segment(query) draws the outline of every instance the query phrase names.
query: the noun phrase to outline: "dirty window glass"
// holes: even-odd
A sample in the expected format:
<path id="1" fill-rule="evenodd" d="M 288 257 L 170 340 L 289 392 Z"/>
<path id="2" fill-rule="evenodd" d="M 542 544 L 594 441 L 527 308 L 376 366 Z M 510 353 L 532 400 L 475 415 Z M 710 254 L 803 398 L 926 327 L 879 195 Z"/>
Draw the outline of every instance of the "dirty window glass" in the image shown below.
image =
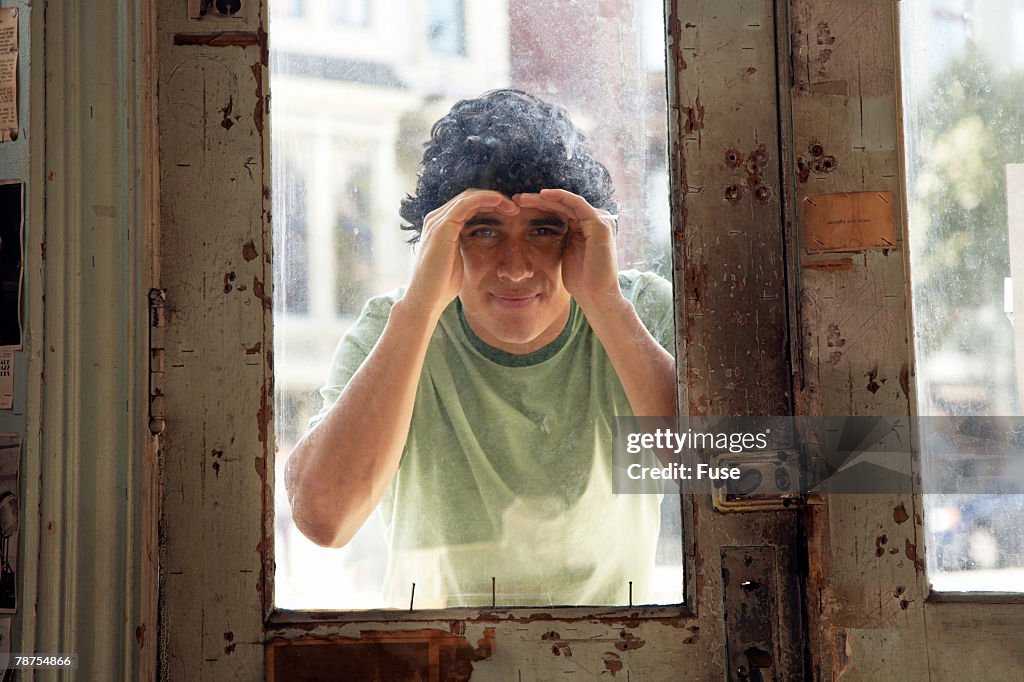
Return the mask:
<path id="1" fill-rule="evenodd" d="M 903 79 L 913 305 L 917 364 L 918 411 L 925 416 L 1020 416 L 1024 365 L 1024 175 L 1024 0 L 924 0 L 901 3 Z M 1024 496 L 1017 493 L 967 495 L 934 486 L 936 453 L 922 452 L 929 580 L 940 591 L 1024 591 Z M 984 469 L 992 477 L 1013 475 L 1000 464 L 966 455 L 962 463 L 964 478 Z"/>
<path id="2" fill-rule="evenodd" d="M 353 609 L 385 606 L 381 587 L 389 566 L 386 528 L 377 512 L 343 549 L 323 549 L 310 542 L 294 526 L 283 483 L 285 461 L 323 403 L 317 390 L 324 384 L 335 348 L 369 298 L 406 284 L 414 255 L 400 226 L 399 201 L 414 190 L 418 165 L 431 127 L 456 101 L 502 87 L 518 88 L 565 107 L 590 140 L 593 155 L 610 169 L 619 205 L 617 247 L 621 269 L 651 271 L 671 281 L 666 128 L 665 32 L 662 0 L 622 0 L 618 2 L 438 0 L 330 3 L 325 0 L 275 1 L 270 4 L 271 37 L 275 359 L 277 453 L 275 604 L 284 609 Z M 655 534 L 654 578 L 639 603 L 680 603 L 682 596 L 680 497 L 667 494 L 645 526 Z M 554 538 L 563 528 L 553 517 L 537 518 L 524 511 L 513 522 L 546 526 Z M 416 587 L 416 607 L 445 605 L 431 595 L 429 579 Z M 495 577 L 497 605 L 516 605 L 506 579 Z M 574 539 L 565 537 L 562 561 L 573 564 Z M 542 585 L 525 602 L 543 602 Z"/>
<path id="3" fill-rule="evenodd" d="M 427 25 L 428 42 L 432 51 L 454 55 L 465 55 L 465 22 L 463 0 L 428 0 Z"/>

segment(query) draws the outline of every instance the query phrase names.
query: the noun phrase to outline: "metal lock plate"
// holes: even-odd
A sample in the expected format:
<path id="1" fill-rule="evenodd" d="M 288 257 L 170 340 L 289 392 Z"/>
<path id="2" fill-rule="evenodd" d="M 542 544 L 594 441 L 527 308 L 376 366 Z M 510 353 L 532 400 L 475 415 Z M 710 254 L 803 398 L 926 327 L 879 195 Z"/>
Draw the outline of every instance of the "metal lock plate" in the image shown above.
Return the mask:
<path id="1" fill-rule="evenodd" d="M 796 509 L 801 504 L 801 453 L 795 449 L 777 449 L 768 451 L 732 453 L 720 453 L 712 457 L 711 466 L 715 468 L 739 469 L 738 477 L 718 480 L 712 494 L 714 507 L 721 512 L 733 512 Z"/>
<path id="2" fill-rule="evenodd" d="M 722 548 L 722 582 L 727 655 L 727 679 L 731 681 L 762 682 L 778 680 L 777 652 L 778 630 L 776 594 L 776 563 L 775 546 L 730 546 Z"/>

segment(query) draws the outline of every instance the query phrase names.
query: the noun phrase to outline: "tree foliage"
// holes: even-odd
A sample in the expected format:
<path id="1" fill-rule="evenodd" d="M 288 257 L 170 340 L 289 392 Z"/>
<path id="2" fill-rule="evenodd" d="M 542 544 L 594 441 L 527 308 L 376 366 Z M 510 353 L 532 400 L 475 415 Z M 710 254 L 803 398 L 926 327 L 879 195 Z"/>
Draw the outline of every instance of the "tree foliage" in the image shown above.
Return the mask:
<path id="1" fill-rule="evenodd" d="M 1003 279 L 1009 276 L 1006 164 L 1024 162 L 1024 75 L 996 67 L 974 46 L 962 56 L 949 62 L 935 77 L 915 108 L 906 112 L 908 136 L 908 181 L 916 329 L 921 360 L 942 350 L 986 356 L 987 373 L 999 366 L 1010 378 L 1008 389 L 1012 385 L 1013 349 L 1011 324 L 1003 315 Z M 1017 314 L 1024 324 L 1024 310 Z"/>

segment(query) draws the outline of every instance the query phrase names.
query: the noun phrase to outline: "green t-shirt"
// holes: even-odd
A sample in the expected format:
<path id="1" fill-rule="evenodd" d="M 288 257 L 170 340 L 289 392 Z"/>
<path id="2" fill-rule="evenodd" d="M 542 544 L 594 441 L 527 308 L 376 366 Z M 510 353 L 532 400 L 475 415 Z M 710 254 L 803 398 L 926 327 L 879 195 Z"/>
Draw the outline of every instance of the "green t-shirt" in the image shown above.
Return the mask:
<path id="1" fill-rule="evenodd" d="M 443 313 L 430 342 L 417 389 L 412 420 L 400 467 L 379 508 L 387 530 L 390 555 L 384 595 L 390 606 L 407 606 L 411 584 L 415 582 L 417 608 L 490 605 L 494 576 L 498 604 L 510 606 L 626 604 L 631 580 L 634 603 L 646 603 L 651 592 L 655 550 L 660 526 L 660 495 L 611 493 L 612 417 L 633 415 L 625 392 L 598 338 L 574 302 L 564 331 L 552 343 L 529 355 L 512 355 L 485 344 L 467 325 L 457 298 Z M 322 419 L 382 334 L 392 306 L 404 291 L 371 299 L 336 349 L 327 386 L 321 389 L 325 405 L 312 424 Z M 619 274 L 620 288 L 654 338 L 670 352 L 675 351 L 671 284 L 653 274 L 628 271 Z"/>

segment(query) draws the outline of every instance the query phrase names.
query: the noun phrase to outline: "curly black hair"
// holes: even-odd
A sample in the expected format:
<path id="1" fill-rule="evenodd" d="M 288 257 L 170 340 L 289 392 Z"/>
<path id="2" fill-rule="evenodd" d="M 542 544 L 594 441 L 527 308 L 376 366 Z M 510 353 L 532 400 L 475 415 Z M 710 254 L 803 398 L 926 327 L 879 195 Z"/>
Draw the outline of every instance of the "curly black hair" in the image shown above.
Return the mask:
<path id="1" fill-rule="evenodd" d="M 425 215 L 468 188 L 491 189 L 509 196 L 519 193 L 533 193 L 545 188 L 565 189 L 583 197 L 594 207 L 618 213 L 610 176 L 606 167 L 592 157 L 584 134 L 574 126 L 565 110 L 520 90 L 502 89 L 488 92 L 478 98 L 459 101 L 432 127 L 430 140 L 426 143 L 415 194 L 406 197 L 401 203 L 400 214 L 407 223 L 401 229 L 415 232 L 408 241 L 413 244 L 420 239 Z"/>

